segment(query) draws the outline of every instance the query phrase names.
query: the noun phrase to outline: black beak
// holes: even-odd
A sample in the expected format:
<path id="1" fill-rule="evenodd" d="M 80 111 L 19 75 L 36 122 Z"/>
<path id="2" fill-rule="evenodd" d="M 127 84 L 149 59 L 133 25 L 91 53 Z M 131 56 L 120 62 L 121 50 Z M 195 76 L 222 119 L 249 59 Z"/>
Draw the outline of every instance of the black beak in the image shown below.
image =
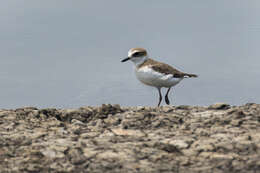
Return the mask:
<path id="1" fill-rule="evenodd" d="M 131 59 L 128 57 L 122 60 L 121 61 L 121 62 L 125 62 Z"/>

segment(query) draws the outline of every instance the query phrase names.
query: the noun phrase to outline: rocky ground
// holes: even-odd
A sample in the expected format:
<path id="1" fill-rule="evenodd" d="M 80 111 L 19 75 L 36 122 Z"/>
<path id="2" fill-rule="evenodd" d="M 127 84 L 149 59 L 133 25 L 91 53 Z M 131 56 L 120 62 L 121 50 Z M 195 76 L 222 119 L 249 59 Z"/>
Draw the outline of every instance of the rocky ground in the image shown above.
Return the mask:
<path id="1" fill-rule="evenodd" d="M 43 172 L 58 172 L 62 173 L 71 172 L 81 173 L 85 172 L 102 173 L 109 172 L 114 173 L 141 172 L 148 173 L 171 172 L 210 172 L 214 173 L 223 172 L 242 172 L 253 173 L 260 172 L 260 104 L 248 104 L 241 106 L 230 106 L 226 104 L 216 104 L 208 107 L 188 106 L 164 106 L 159 108 L 151 107 L 121 107 L 117 105 L 103 105 L 99 107 L 84 107 L 77 109 L 38 109 L 33 107 L 21 108 L 13 110 L 0 109 L 0 173 Z"/>

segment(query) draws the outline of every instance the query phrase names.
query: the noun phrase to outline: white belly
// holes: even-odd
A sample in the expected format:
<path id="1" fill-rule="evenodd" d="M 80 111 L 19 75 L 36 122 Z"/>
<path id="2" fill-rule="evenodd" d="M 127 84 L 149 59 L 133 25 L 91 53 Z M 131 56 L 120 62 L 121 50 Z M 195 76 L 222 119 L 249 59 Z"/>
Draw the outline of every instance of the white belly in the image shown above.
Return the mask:
<path id="1" fill-rule="evenodd" d="M 135 69 L 135 72 L 138 79 L 143 83 L 147 85 L 158 87 L 167 87 L 167 88 L 175 85 L 179 83 L 183 78 L 173 78 L 173 75 L 171 74 L 165 75 L 165 74 L 154 71 L 152 68 L 147 67 L 143 67 L 139 69 Z"/>

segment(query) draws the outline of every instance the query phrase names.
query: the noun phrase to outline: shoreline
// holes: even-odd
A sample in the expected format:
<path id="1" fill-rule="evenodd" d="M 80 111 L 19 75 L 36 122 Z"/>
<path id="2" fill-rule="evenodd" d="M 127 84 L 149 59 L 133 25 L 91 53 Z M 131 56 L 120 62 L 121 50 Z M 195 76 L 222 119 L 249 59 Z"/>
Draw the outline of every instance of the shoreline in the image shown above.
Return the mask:
<path id="1" fill-rule="evenodd" d="M 0 171 L 5 172 L 103 172 L 219 172 L 255 172 L 260 170 L 260 104 L 250 103 L 239 106 L 231 106 L 227 104 L 220 103 L 208 106 L 190 106 L 186 105 L 154 107 L 121 107 L 117 105 L 87 106 L 76 109 L 58 109 L 52 108 L 40 109 L 33 107 L 27 107 L 15 109 L 0 109 Z"/>

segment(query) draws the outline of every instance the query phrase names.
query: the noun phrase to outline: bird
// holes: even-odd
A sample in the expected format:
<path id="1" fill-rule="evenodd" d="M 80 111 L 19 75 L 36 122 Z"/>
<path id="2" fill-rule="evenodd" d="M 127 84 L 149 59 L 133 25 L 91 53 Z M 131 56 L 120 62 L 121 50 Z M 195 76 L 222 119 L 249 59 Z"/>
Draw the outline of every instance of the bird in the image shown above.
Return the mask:
<path id="1" fill-rule="evenodd" d="M 185 78 L 194 78 L 198 77 L 198 75 L 189 73 L 185 73 L 180 71 L 173 67 L 165 63 L 160 62 L 152 59 L 148 56 L 146 49 L 142 48 L 131 48 L 128 52 L 128 56 L 122 60 L 121 61 L 121 62 L 125 62 L 129 60 L 133 62 L 135 69 L 134 67 L 135 74 L 138 80 L 142 82 L 143 84 L 157 88 L 157 89 L 159 93 L 159 101 L 157 106 L 159 107 L 161 103 L 162 99 L 161 87 L 162 88 L 168 88 L 165 97 L 165 101 L 168 106 L 170 103 L 168 96 L 169 93 L 172 87 L 176 85 Z"/>

